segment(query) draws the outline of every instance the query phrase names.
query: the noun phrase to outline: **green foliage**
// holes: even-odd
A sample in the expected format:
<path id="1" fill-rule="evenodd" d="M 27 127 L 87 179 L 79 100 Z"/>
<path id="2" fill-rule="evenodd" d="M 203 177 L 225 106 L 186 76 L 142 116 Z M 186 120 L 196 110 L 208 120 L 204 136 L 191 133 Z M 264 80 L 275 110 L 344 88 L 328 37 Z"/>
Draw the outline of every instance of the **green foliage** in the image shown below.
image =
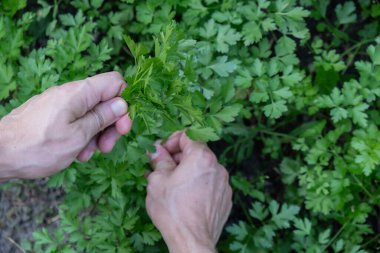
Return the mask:
<path id="1" fill-rule="evenodd" d="M 230 245 L 230 249 L 239 252 L 250 252 L 253 250 L 265 249 L 270 250 L 274 245 L 274 239 L 278 230 L 290 227 L 290 222 L 295 219 L 295 215 L 299 213 L 299 207 L 295 206 L 289 206 L 285 203 L 280 210 L 279 204 L 275 201 L 271 201 L 266 209 L 260 202 L 254 202 L 251 209 L 248 211 L 251 217 L 266 225 L 258 227 L 248 225 L 241 220 L 238 224 L 234 224 L 228 227 L 227 230 L 231 235 L 235 237 L 237 241 Z"/>
<path id="2" fill-rule="evenodd" d="M 0 6 L 0 117 L 31 97 L 51 86 L 114 69 L 123 73 L 129 85 L 122 96 L 129 104 L 129 112 L 134 121 L 132 132 L 118 143 L 113 152 L 107 155 L 98 154 L 87 164 L 75 163 L 68 169 L 50 178 L 50 187 L 64 187 L 67 196 L 60 207 L 60 226 L 53 234 L 42 228 L 34 234 L 34 241 L 24 247 L 28 252 L 161 252 L 165 250 L 159 234 L 150 222 L 144 208 L 146 181 L 144 175 L 149 168 L 146 152 L 158 138 L 164 139 L 176 130 L 185 129 L 190 138 L 207 141 L 223 140 L 214 145 L 219 158 L 231 172 L 235 191 L 233 212 L 219 247 L 220 252 L 309 252 L 363 253 L 379 251 L 379 228 L 377 224 L 380 204 L 380 148 L 379 144 L 380 46 L 379 4 L 375 1 L 253 0 L 233 0 L 139 1 L 65 0 L 56 2 L 39 0 L 36 5 L 21 1 L 1 1 Z"/>
<path id="3" fill-rule="evenodd" d="M 191 71 L 192 60 L 188 53 L 194 45 L 196 41 L 179 39 L 179 35 L 174 32 L 175 25 L 171 24 L 165 28 L 158 38 L 155 38 L 154 53 L 154 57 L 146 57 L 144 54 L 144 49 L 127 37 L 125 39 L 132 54 L 135 60 L 135 66 L 127 72 L 126 79 L 128 86 L 121 96 L 130 104 L 129 111 L 131 117 L 137 125 L 142 125 L 139 130 L 141 132 L 145 127 L 148 133 L 156 132 L 168 135 L 176 130 L 181 130 L 187 126 L 193 126 L 189 130 L 192 137 L 196 139 L 198 135 L 205 141 L 218 139 L 212 128 L 205 132 L 205 120 L 202 114 L 201 108 L 195 108 L 191 94 L 188 87 L 192 80 L 188 78 L 195 75 Z M 204 97 L 199 93 L 200 98 Z M 232 117 L 228 115 L 225 117 Z"/>

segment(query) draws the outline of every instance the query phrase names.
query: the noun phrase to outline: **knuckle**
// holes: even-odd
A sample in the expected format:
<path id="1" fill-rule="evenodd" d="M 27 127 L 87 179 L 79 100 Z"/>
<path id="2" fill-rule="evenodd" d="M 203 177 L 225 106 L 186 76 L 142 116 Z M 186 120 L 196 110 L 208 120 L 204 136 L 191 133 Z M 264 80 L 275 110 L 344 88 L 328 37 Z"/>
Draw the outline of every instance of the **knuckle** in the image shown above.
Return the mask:
<path id="1" fill-rule="evenodd" d="M 150 188 L 155 189 L 163 188 L 166 184 L 165 181 L 167 181 L 168 175 L 167 171 L 165 170 L 156 170 L 149 174 L 148 178 L 147 176 L 148 185 Z"/>
<path id="2" fill-rule="evenodd" d="M 68 104 L 72 105 L 75 101 L 76 97 L 75 94 L 77 93 L 73 90 L 71 86 L 64 84 L 65 85 L 58 86 L 54 86 L 49 88 L 43 93 L 40 95 L 46 95 L 48 96 L 43 98 L 48 99 L 54 102 L 56 106 L 67 106 Z"/>
<path id="3" fill-rule="evenodd" d="M 61 101 L 63 100 L 61 99 L 65 97 L 61 95 L 61 93 L 62 91 L 60 86 L 54 86 L 49 88 L 42 93 L 41 92 L 40 97 L 46 100 L 47 99 L 57 102 Z"/>
<path id="4" fill-rule="evenodd" d="M 95 108 L 91 110 L 90 109 L 89 113 L 92 118 L 92 121 L 96 122 L 97 126 L 97 129 L 103 129 L 105 126 L 104 118 L 103 118 L 102 114 L 98 108 Z"/>
<path id="5" fill-rule="evenodd" d="M 90 138 L 88 130 L 87 132 L 85 124 L 81 123 L 78 122 L 73 129 L 74 133 L 71 135 L 76 137 L 75 138 L 71 138 L 73 143 L 71 144 L 76 147 L 81 146 L 83 146 L 84 143 L 87 143 Z"/>
<path id="6" fill-rule="evenodd" d="M 208 150 L 204 151 L 203 149 L 203 153 L 202 158 L 206 166 L 210 166 L 214 165 L 217 161 L 217 159 L 215 155 L 212 151 Z"/>
<path id="7" fill-rule="evenodd" d="M 51 86 L 53 87 L 48 87 L 50 88 L 46 89 L 44 93 L 51 94 L 51 93 L 55 93 L 62 89 L 63 86 Z"/>
<path id="8" fill-rule="evenodd" d="M 225 168 L 222 166 L 220 166 L 220 170 L 219 170 L 224 180 L 227 182 L 229 181 L 229 173 L 226 168 Z"/>
<path id="9" fill-rule="evenodd" d="M 160 170 L 162 170 L 174 168 L 176 167 L 176 163 L 174 161 L 165 159 L 163 160 L 156 161 L 156 166 L 155 164 L 156 170 L 162 171 Z"/>
<path id="10" fill-rule="evenodd" d="M 151 186 L 153 181 L 154 181 L 155 173 L 156 172 L 151 172 L 147 177 L 148 187 Z"/>
<path id="11" fill-rule="evenodd" d="M 227 193 L 229 197 L 228 200 L 229 198 L 229 202 L 232 202 L 233 192 L 232 188 L 229 186 L 228 185 Z"/>
<path id="12" fill-rule="evenodd" d="M 150 217 L 154 217 L 155 211 L 157 210 L 156 205 L 156 203 L 155 198 L 148 194 L 145 201 L 146 208 L 147 212 Z"/>
<path id="13" fill-rule="evenodd" d="M 86 108 L 90 108 L 95 105 L 90 101 L 96 101 L 96 97 L 97 97 L 95 90 L 96 89 L 92 87 L 92 81 L 91 77 L 87 77 L 87 78 L 83 80 L 82 85 L 78 85 L 78 93 L 83 95 L 79 97 L 82 99 L 82 103 L 85 107 Z"/>
<path id="14" fill-rule="evenodd" d="M 150 189 L 155 188 L 160 185 L 161 180 L 162 182 L 162 177 L 161 173 L 158 172 L 160 171 L 155 171 L 153 172 L 149 175 L 147 179 L 148 181 L 148 189 L 150 188 L 152 188 Z"/>
<path id="15" fill-rule="evenodd" d="M 70 93 L 68 92 L 72 89 L 73 85 L 69 83 L 64 84 L 59 86 L 51 87 L 54 89 L 58 90 L 63 93 Z"/>
<path id="16" fill-rule="evenodd" d="M 147 186 L 147 197 L 149 197 L 151 196 L 154 191 L 154 187 L 150 182 Z M 148 198 L 147 199 L 147 204 L 148 202 Z"/>
<path id="17" fill-rule="evenodd" d="M 76 90 L 73 90 L 73 87 L 75 86 L 66 84 L 58 87 L 57 88 L 56 93 L 59 97 L 59 100 L 65 101 L 69 104 L 70 104 L 74 103 L 77 98 L 78 97 L 74 94 L 77 94 Z"/>
<path id="18" fill-rule="evenodd" d="M 152 205 L 152 198 L 149 194 L 148 192 L 148 196 L 147 194 L 145 201 L 147 209 L 150 210 Z"/>
<path id="19" fill-rule="evenodd" d="M 81 88 L 82 89 L 86 92 L 93 91 L 94 87 L 95 87 L 93 83 L 93 77 L 88 77 L 84 79 L 83 79 L 82 83 Z"/>
<path id="20" fill-rule="evenodd" d="M 117 71 L 111 71 L 110 73 L 115 80 L 121 80 L 119 81 L 123 80 L 123 78 L 121 74 Z"/>
<path id="21" fill-rule="evenodd" d="M 91 87 L 93 77 L 85 77 L 87 78 L 83 79 L 83 83 L 84 85 L 82 86 L 87 87 Z"/>
<path id="22" fill-rule="evenodd" d="M 230 178 L 228 170 L 223 166 L 222 165 L 218 163 L 214 168 L 218 177 L 229 186 L 229 180 Z"/>
<path id="23" fill-rule="evenodd" d="M 230 213 L 233 207 L 232 197 L 228 203 L 228 213 Z"/>
<path id="24" fill-rule="evenodd" d="M 76 96 L 73 95 L 76 94 L 80 91 L 81 86 L 76 83 L 78 82 L 70 82 L 72 83 L 67 83 L 62 85 L 58 87 L 60 92 L 63 95 L 71 98 Z"/>
<path id="25" fill-rule="evenodd" d="M 149 196 L 152 200 L 157 198 L 161 196 L 162 198 L 162 195 L 165 189 L 164 190 L 165 183 L 163 182 L 164 178 L 164 176 L 162 173 L 158 172 L 155 171 L 150 174 L 147 179 L 148 183 L 147 188 L 147 196 Z"/>

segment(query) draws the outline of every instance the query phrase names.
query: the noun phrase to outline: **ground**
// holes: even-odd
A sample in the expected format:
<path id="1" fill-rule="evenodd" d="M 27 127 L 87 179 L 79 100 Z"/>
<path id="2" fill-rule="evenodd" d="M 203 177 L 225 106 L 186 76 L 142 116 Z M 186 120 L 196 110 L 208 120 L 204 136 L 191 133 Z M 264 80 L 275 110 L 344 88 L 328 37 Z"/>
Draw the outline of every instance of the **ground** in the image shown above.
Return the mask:
<path id="1" fill-rule="evenodd" d="M 22 240 L 27 240 L 31 239 L 32 234 L 38 227 L 43 225 L 52 230 L 57 224 L 57 216 L 58 212 L 57 207 L 63 196 L 63 191 L 59 189 L 51 189 L 46 186 L 47 179 L 32 181 L 23 181 L 17 180 L 4 184 L 0 186 L 0 217 L 2 217 L 0 221 L 0 252 L 7 253 L 17 253 L 24 252 L 19 245 Z"/>

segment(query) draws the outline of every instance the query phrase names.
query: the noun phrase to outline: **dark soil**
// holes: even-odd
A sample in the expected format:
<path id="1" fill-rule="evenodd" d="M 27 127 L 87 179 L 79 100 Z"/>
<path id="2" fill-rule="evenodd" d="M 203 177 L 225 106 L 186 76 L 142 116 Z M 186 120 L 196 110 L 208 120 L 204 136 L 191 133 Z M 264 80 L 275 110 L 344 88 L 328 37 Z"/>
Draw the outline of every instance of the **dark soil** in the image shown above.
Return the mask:
<path id="1" fill-rule="evenodd" d="M 0 185 L 0 252 L 5 253 L 19 253 L 24 252 L 20 246 L 22 240 L 29 241 L 32 237 L 32 233 L 41 226 L 52 229 L 57 226 L 57 216 L 58 212 L 57 207 L 63 196 L 63 191 L 59 189 L 51 189 L 46 186 L 46 179 L 32 181 L 14 181 Z"/>

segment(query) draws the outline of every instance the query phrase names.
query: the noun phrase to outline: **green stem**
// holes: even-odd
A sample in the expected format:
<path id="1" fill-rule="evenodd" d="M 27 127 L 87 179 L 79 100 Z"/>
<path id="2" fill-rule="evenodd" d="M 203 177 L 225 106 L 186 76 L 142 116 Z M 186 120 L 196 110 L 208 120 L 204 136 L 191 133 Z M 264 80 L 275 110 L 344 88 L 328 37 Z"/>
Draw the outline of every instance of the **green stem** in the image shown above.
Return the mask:
<path id="1" fill-rule="evenodd" d="M 323 249 L 321 252 L 325 252 L 330 246 L 338 237 L 343 231 L 349 223 L 349 221 L 348 221 L 345 223 L 344 224 L 334 236 Z"/>
<path id="2" fill-rule="evenodd" d="M 349 60 L 346 66 L 346 68 L 343 73 L 344 74 L 346 73 L 348 69 L 352 64 L 356 56 L 361 48 L 362 44 L 361 46 L 357 47 L 355 51 L 349 58 Z"/>
<path id="3" fill-rule="evenodd" d="M 293 139 L 293 140 L 297 139 L 297 137 L 290 135 L 282 133 L 270 131 L 270 130 L 261 129 L 257 129 L 257 132 L 263 133 L 268 135 L 277 136 L 285 138 Z"/>
<path id="4" fill-rule="evenodd" d="M 373 196 L 367 188 L 365 187 L 364 186 L 360 180 L 355 176 L 357 175 L 351 174 L 353 178 L 354 178 L 357 183 L 363 190 L 368 196 L 371 199 L 375 198 Z"/>
<path id="5" fill-rule="evenodd" d="M 372 244 L 372 243 L 377 241 L 377 239 L 380 239 L 380 234 L 377 234 L 377 235 L 362 245 L 363 248 L 367 247 L 368 245 Z"/>
<path id="6" fill-rule="evenodd" d="M 247 219 L 251 226 L 254 226 L 254 223 L 249 214 L 249 211 L 248 213 L 246 206 L 245 208 L 245 203 L 241 200 L 240 196 L 237 196 L 236 199 L 238 203 L 241 207 Z"/>
<path id="7" fill-rule="evenodd" d="M 341 57 L 343 57 L 350 53 L 352 51 L 363 46 L 364 45 L 374 41 L 374 39 L 366 39 L 368 40 L 364 40 L 356 44 L 344 51 L 341 55 Z"/>

